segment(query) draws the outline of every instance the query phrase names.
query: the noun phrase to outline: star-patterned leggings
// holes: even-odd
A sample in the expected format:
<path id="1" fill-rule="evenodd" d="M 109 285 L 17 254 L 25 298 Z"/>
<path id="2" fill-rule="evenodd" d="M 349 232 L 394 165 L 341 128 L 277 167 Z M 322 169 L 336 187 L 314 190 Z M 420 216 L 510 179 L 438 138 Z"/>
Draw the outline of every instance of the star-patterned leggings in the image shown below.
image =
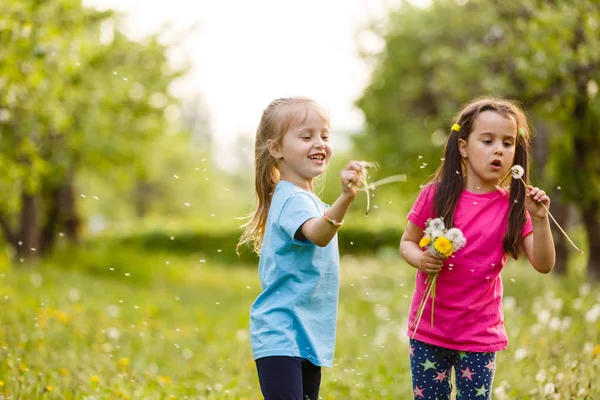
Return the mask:
<path id="1" fill-rule="evenodd" d="M 432 345 L 412 339 L 410 339 L 410 361 L 414 399 L 425 400 L 449 400 L 452 389 L 451 378 L 451 370 L 453 366 L 456 376 L 456 398 L 464 400 L 472 399 L 481 400 L 491 399 L 492 385 L 495 368 L 495 353 L 463 352 Z"/>

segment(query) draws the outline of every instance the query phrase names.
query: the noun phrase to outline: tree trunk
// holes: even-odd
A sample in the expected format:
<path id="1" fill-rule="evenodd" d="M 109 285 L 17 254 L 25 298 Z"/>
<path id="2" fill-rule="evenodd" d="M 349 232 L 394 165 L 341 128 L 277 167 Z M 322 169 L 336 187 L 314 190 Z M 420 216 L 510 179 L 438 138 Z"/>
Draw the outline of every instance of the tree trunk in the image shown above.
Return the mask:
<path id="1" fill-rule="evenodd" d="M 587 235 L 589 252 L 588 257 L 587 273 L 588 277 L 596 281 L 600 281 L 600 218 L 599 220 L 600 201 L 595 200 L 585 204 L 582 208 L 582 214 Z"/>
<path id="2" fill-rule="evenodd" d="M 59 189 L 52 189 L 45 200 L 48 202 L 48 208 L 46 209 L 45 224 L 42 233 L 42 237 L 40 245 L 40 250 L 42 255 L 47 255 L 53 250 L 55 242 L 59 220 L 59 197 L 60 193 Z"/>
<path id="3" fill-rule="evenodd" d="M 556 260 L 553 272 L 559 275 L 566 275 L 569 252 L 569 247 L 570 245 L 567 240 L 557 227 L 552 226 L 556 255 Z M 554 188 L 551 195 L 551 210 L 552 214 L 563 229 L 567 230 L 569 225 L 570 210 L 566 204 L 562 202 L 560 191 Z M 553 221 L 549 223 L 553 225 Z"/>
<path id="4" fill-rule="evenodd" d="M 24 191 L 22 195 L 22 203 L 20 221 L 21 230 L 15 245 L 18 260 L 23 259 L 29 261 L 35 261 L 38 257 L 38 253 L 40 242 L 41 233 L 40 224 L 40 211 L 41 201 L 39 193 L 29 194 Z"/>
<path id="5" fill-rule="evenodd" d="M 59 190 L 59 196 L 58 207 L 60 219 L 64 225 L 66 235 L 72 243 L 79 243 L 80 239 L 80 234 L 81 220 L 77 212 L 75 194 L 74 182 L 75 174 L 74 168 L 71 168 L 71 171 L 67 174 L 65 182 L 61 186 Z"/>
<path id="6" fill-rule="evenodd" d="M 533 138 L 532 143 L 532 157 L 535 164 L 535 168 L 533 168 L 534 176 L 533 182 L 546 182 L 546 175 L 544 167 L 547 163 L 550 150 L 550 127 L 543 121 L 536 121 L 535 125 L 537 133 Z M 567 271 L 568 254 L 568 244 L 566 239 L 556 227 L 552 226 L 556 255 L 556 260 L 553 272 L 560 275 L 565 275 Z M 551 197 L 551 212 L 563 229 L 567 228 L 569 216 L 569 210 L 567 205 L 561 199 L 562 194 L 559 190 L 546 187 L 542 187 Z"/>

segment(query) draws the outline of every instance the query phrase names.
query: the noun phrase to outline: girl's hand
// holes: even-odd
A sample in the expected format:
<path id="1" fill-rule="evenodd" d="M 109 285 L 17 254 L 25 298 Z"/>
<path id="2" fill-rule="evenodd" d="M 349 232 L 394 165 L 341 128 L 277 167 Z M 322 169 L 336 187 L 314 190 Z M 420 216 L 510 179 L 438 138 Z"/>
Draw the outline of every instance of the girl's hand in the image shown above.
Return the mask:
<path id="1" fill-rule="evenodd" d="M 533 218 L 543 219 L 548 217 L 548 211 L 550 204 L 550 199 L 544 191 L 536 187 L 529 185 L 526 189 L 525 205 L 526 209 Z"/>
<path id="2" fill-rule="evenodd" d="M 429 251 L 424 251 L 420 259 L 419 264 L 419 270 L 427 274 L 432 274 L 439 273 L 442 268 L 444 260 L 436 257 L 428 252 Z"/>
<path id="3" fill-rule="evenodd" d="M 341 172 L 342 192 L 343 194 L 348 195 L 352 198 L 354 198 L 358 192 L 360 181 L 362 174 L 363 168 L 360 162 L 356 161 L 350 161 L 344 168 Z"/>

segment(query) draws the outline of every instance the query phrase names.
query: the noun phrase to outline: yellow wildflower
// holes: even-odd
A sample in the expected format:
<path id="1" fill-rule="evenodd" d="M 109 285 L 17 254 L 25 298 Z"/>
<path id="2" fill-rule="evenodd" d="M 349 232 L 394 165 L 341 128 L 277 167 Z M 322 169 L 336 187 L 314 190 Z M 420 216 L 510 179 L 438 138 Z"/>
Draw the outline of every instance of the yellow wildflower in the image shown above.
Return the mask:
<path id="1" fill-rule="evenodd" d="M 44 388 L 44 392 L 52 392 L 52 390 L 53 390 L 51 386 L 47 385 L 49 386 L 47 386 Z"/>
<path id="2" fill-rule="evenodd" d="M 4 386 L 4 382 L 2 381 L 0 381 L 0 389 Z"/>
<path id="3" fill-rule="evenodd" d="M 430 244 L 431 240 L 432 239 L 428 236 L 423 236 L 420 241 L 419 243 L 419 247 L 424 248 Z"/>
<path id="4" fill-rule="evenodd" d="M 596 356 L 600 355 L 600 345 L 596 345 L 593 350 L 594 357 L 595 356 Z"/>
<path id="5" fill-rule="evenodd" d="M 452 244 L 450 240 L 444 236 L 437 238 L 434 243 L 434 247 L 436 251 L 437 251 L 445 257 L 449 257 L 454 251 Z"/>
<path id="6" fill-rule="evenodd" d="M 90 377 L 90 380 L 92 384 L 97 384 L 101 381 L 100 380 L 99 376 L 95 375 L 94 375 Z"/>
<path id="7" fill-rule="evenodd" d="M 69 371 L 68 370 L 64 368 L 60 368 L 59 370 L 59 374 L 62 376 L 67 376 L 69 375 Z"/>
<path id="8" fill-rule="evenodd" d="M 169 385 L 172 383 L 172 379 L 168 376 L 158 376 L 157 378 L 158 382 L 162 385 Z"/>
<path id="9" fill-rule="evenodd" d="M 125 369 L 126 368 L 130 365 L 130 360 L 127 358 L 121 358 L 118 362 L 118 366 L 121 368 Z"/>

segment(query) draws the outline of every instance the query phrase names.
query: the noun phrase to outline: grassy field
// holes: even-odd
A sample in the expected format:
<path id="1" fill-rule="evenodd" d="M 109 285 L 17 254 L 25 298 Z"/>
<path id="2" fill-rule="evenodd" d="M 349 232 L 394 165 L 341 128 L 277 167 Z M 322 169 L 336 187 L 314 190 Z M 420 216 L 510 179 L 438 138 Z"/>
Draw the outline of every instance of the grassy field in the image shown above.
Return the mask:
<path id="1" fill-rule="evenodd" d="M 125 250 L 108 255 L 101 264 L 77 254 L 71 264 L 82 264 L 82 268 L 65 267 L 68 262 L 56 259 L 36 268 L 22 265 L 0 270 L 0 398 L 21 399 L 117 399 L 121 398 L 168 399 L 260 399 L 260 394 L 248 340 L 248 309 L 260 289 L 255 267 L 219 264 L 213 261 L 217 256 L 194 255 L 185 257 L 164 253 L 132 254 Z M 506 323 L 510 338 L 509 349 L 499 354 L 494 389 L 494 399 L 600 399 L 600 287 L 586 283 L 576 268 L 571 277 L 563 279 L 537 274 L 526 264 L 512 262 L 504 269 Z M 339 317 L 335 367 L 323 370 L 322 399 L 411 399 L 411 386 L 405 330 L 407 310 L 414 282 L 414 272 L 391 251 L 376 258 L 343 258 Z"/>

